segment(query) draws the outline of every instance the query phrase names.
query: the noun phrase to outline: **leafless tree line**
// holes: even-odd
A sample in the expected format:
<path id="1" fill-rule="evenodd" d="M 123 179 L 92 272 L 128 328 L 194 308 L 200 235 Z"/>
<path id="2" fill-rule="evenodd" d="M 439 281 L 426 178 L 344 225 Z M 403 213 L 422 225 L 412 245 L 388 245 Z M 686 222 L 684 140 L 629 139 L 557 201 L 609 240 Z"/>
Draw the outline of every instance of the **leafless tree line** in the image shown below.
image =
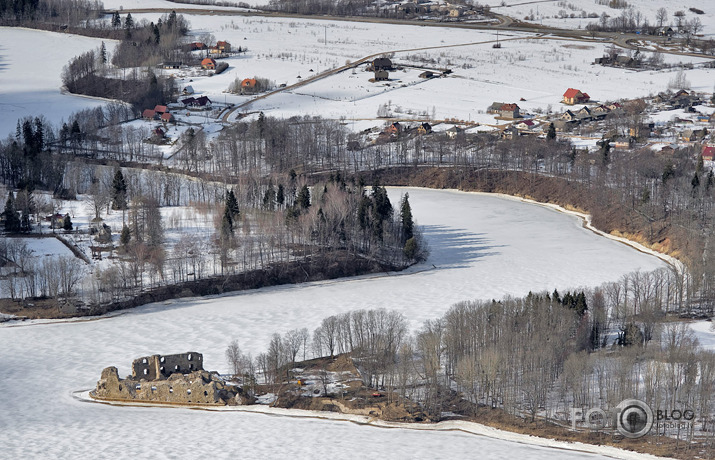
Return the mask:
<path id="1" fill-rule="evenodd" d="M 659 271 L 646 274 L 638 272 L 586 292 L 588 307 L 582 314 L 556 293 L 530 294 L 523 298 L 507 297 L 501 300 L 460 302 L 438 319 L 426 321 L 413 335 L 409 333 L 404 314 L 385 310 L 360 310 L 324 318 L 311 337 L 305 329 L 273 335 L 267 352 L 259 354 L 252 371 L 263 375 L 268 383 L 281 383 L 290 378 L 289 370 L 296 366 L 296 356 L 306 355 L 312 341 L 312 356 L 318 358 L 348 352 L 362 373 L 366 384 L 419 403 L 431 420 L 439 420 L 457 398 L 468 402 L 468 412 L 484 406 L 501 409 L 512 415 L 537 421 L 544 420 L 567 424 L 575 409 L 586 411 L 591 408 L 612 411 L 623 399 L 639 398 L 656 410 L 692 410 L 695 414 L 694 424 L 682 429 L 669 429 L 658 422 L 650 435 L 674 435 L 678 440 L 706 442 L 715 410 L 715 353 L 702 350 L 687 322 L 664 321 L 661 314 L 653 321 L 637 311 L 645 303 L 667 302 L 667 295 L 656 287 L 668 274 Z M 613 331 L 628 331 L 627 325 L 635 325 L 639 342 L 622 341 Z M 233 371 L 248 369 L 245 358 L 241 358 L 241 367 L 232 366 Z M 603 340 L 594 340 L 594 331 L 601 330 Z M 643 332 L 649 326 L 652 334 L 647 341 Z"/>

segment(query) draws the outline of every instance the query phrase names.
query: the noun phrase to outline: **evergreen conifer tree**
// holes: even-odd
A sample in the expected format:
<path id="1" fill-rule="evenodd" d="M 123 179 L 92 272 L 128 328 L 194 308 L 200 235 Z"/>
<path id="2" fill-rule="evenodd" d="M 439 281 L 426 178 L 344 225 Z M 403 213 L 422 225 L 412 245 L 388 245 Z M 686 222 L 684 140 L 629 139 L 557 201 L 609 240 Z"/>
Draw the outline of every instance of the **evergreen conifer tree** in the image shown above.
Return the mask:
<path id="1" fill-rule="evenodd" d="M 112 17 L 111 24 L 113 28 L 119 28 L 121 25 L 121 19 L 120 15 L 118 11 L 115 11 Z"/>
<path id="2" fill-rule="evenodd" d="M 120 235 L 120 244 L 125 247 L 130 243 L 131 237 L 131 232 L 128 226 L 124 225 L 122 229 L 122 231 Z"/>
<path id="3" fill-rule="evenodd" d="M 546 137 L 547 140 L 554 140 L 556 137 L 556 131 L 555 126 L 552 121 L 549 125 Z"/>
<path id="4" fill-rule="evenodd" d="M 69 214 L 66 214 L 63 220 L 63 229 L 66 231 L 71 231 L 73 228 L 73 224 L 71 218 Z"/>
<path id="5" fill-rule="evenodd" d="M 226 207 L 229 211 L 232 222 L 238 219 L 240 215 L 239 205 L 236 198 L 234 191 L 232 189 L 227 192 L 226 197 Z"/>
<path id="6" fill-rule="evenodd" d="M 402 231 L 403 239 L 405 242 L 410 239 L 414 236 L 413 231 L 413 220 L 410 203 L 409 202 L 409 195 L 410 194 L 406 193 L 403 198 L 401 204 L 400 215 L 402 227 Z"/>
<path id="7" fill-rule="evenodd" d="M 297 206 L 302 209 L 308 209 L 310 206 L 310 192 L 307 185 L 303 185 L 300 190 L 297 196 L 296 201 Z"/>
<path id="8" fill-rule="evenodd" d="M 285 201 L 285 192 L 284 187 L 281 183 L 280 185 L 279 183 L 276 196 L 276 201 L 278 205 L 282 207 L 284 205 Z"/>
<path id="9" fill-rule="evenodd" d="M 120 169 L 118 169 L 114 176 L 112 188 L 112 209 L 117 210 L 127 210 L 127 187 L 126 182 L 122 173 Z"/>
<path id="10" fill-rule="evenodd" d="M 228 241 L 234 232 L 233 224 L 233 220 L 231 216 L 231 212 L 227 205 L 224 207 L 224 213 L 222 217 L 221 226 L 221 237 L 223 241 Z"/>
<path id="11" fill-rule="evenodd" d="M 19 230 L 20 226 L 20 221 L 18 213 L 15 208 L 15 200 L 12 191 L 8 192 L 8 196 L 3 213 L 5 220 L 5 230 L 8 232 L 15 232 Z"/>

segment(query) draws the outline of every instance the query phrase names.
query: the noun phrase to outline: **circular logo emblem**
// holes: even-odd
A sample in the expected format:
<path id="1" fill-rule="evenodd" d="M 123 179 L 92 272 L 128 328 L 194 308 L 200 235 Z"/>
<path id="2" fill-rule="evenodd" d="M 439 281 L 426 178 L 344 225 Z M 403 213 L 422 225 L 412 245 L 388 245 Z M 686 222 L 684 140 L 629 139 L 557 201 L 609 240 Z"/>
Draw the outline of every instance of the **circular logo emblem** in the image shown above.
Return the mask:
<path id="1" fill-rule="evenodd" d="M 624 436 L 628 438 L 638 438 L 646 435 L 650 430 L 653 424 L 653 414 L 651 409 L 647 404 L 642 401 L 634 399 L 625 399 L 616 408 L 618 412 L 616 423 L 618 431 Z"/>

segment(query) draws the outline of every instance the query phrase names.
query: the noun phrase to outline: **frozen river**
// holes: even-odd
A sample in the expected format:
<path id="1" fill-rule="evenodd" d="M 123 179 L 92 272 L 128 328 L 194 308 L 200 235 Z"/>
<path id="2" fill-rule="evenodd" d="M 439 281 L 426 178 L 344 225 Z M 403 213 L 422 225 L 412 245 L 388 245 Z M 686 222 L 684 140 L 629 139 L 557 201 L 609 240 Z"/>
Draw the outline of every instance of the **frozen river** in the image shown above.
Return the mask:
<path id="1" fill-rule="evenodd" d="M 127 375 L 132 358 L 155 353 L 176 353 L 191 350 L 203 352 L 206 369 L 228 371 L 222 354 L 233 338 L 254 355 L 266 348 L 272 333 L 305 327 L 312 331 L 324 316 L 361 308 L 387 307 L 406 314 L 414 331 L 424 320 L 438 317 L 457 301 L 479 298 L 487 299 L 536 291 L 594 286 L 635 270 L 651 270 L 665 265 L 661 260 L 583 229 L 578 218 L 544 207 L 487 195 L 408 188 L 415 218 L 423 228 L 432 250 L 430 260 L 403 273 L 319 283 L 270 288 L 219 297 L 173 301 L 141 307 L 119 316 L 92 321 L 25 325 L 0 324 L 0 458 L 317 458 L 505 458 L 590 458 L 595 456 L 453 431 L 422 431 L 380 428 L 347 422 L 292 418 L 238 412 L 212 413 L 187 409 L 114 407 L 77 401 L 71 393 L 94 386 L 103 367 L 116 364 L 121 375 Z M 402 189 L 391 189 L 392 204 L 397 204 Z"/>

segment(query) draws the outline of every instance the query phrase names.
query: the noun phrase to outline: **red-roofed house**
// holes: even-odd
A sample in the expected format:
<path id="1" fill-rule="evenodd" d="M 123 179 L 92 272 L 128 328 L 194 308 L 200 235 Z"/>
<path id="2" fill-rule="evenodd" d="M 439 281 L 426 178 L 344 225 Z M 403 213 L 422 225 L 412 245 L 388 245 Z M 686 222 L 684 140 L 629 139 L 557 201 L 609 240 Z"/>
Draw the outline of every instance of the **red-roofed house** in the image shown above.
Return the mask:
<path id="1" fill-rule="evenodd" d="M 165 113 L 163 113 L 160 118 L 162 122 L 167 123 L 174 122 L 174 118 L 172 114 L 167 112 Z"/>
<path id="2" fill-rule="evenodd" d="M 712 162 L 715 156 L 715 146 L 707 146 L 707 145 L 703 147 L 702 153 L 702 157 L 704 161 L 707 161 Z"/>
<path id="3" fill-rule="evenodd" d="M 188 49 L 191 51 L 200 50 L 204 50 L 208 47 L 202 42 L 193 42 L 188 44 Z"/>
<path id="4" fill-rule="evenodd" d="M 532 120 L 528 119 L 520 122 L 516 124 L 516 128 L 520 130 L 529 130 L 533 129 L 536 125 L 536 123 Z"/>
<path id="5" fill-rule="evenodd" d="M 506 118 L 510 118 L 512 119 L 520 117 L 519 111 L 520 109 L 518 105 L 513 103 L 506 103 L 500 107 L 498 112 L 501 117 Z"/>
<path id="6" fill-rule="evenodd" d="M 206 58 L 202 60 L 201 65 L 202 68 L 208 70 L 215 70 L 216 66 L 216 62 L 214 59 L 210 58 Z"/>
<path id="7" fill-rule="evenodd" d="M 225 41 L 218 41 L 216 46 L 221 52 L 228 53 L 231 51 L 231 45 L 229 42 Z"/>
<path id="8" fill-rule="evenodd" d="M 253 79 L 246 79 L 242 80 L 241 84 L 241 88 L 243 89 L 247 89 L 251 90 L 255 89 L 257 82 L 255 78 L 251 78 Z"/>
<path id="9" fill-rule="evenodd" d="M 142 114 L 142 117 L 147 120 L 151 120 L 155 119 L 156 115 L 156 113 L 154 110 L 150 109 L 145 109 Z"/>
<path id="10" fill-rule="evenodd" d="M 571 105 L 588 102 L 590 98 L 587 93 L 582 93 L 579 89 L 568 88 L 566 92 L 564 93 L 562 102 L 566 104 Z"/>
<path id="11" fill-rule="evenodd" d="M 160 115 L 166 113 L 168 113 L 168 109 L 167 106 L 163 105 L 156 105 L 154 109 L 154 112 Z"/>

